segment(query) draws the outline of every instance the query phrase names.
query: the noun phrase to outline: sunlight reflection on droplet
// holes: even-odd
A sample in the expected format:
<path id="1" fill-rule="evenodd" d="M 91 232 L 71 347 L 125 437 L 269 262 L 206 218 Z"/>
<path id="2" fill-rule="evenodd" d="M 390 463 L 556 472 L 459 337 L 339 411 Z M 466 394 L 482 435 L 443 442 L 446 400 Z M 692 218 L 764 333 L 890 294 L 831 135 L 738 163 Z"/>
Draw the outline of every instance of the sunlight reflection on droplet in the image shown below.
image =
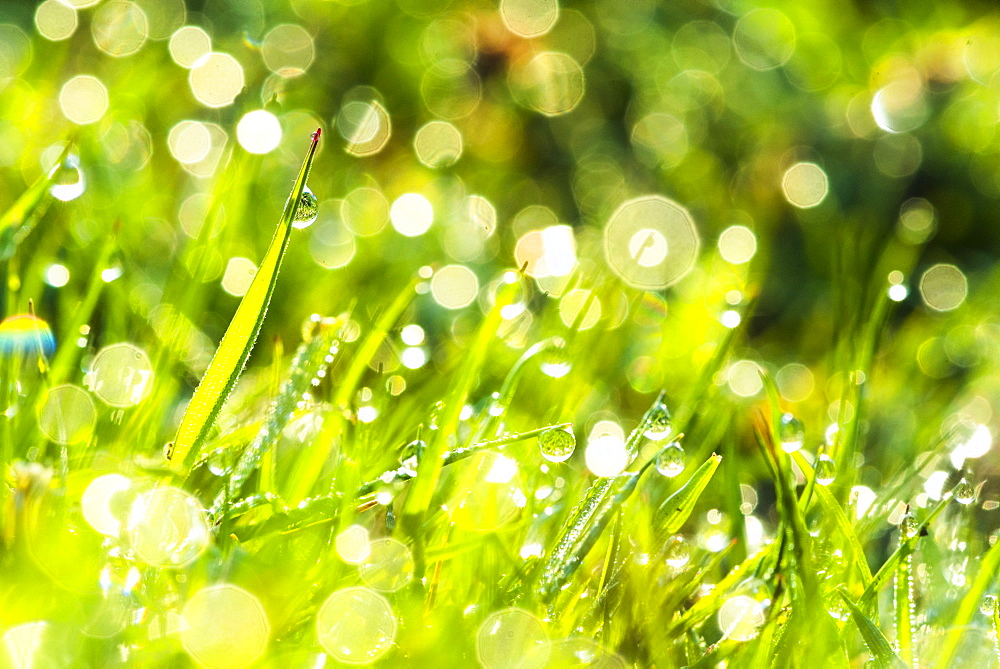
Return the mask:
<path id="1" fill-rule="evenodd" d="M 369 553 L 359 565 L 358 569 L 361 577 L 367 585 L 379 591 L 394 592 L 405 586 L 413 578 L 414 566 L 413 557 L 409 548 L 399 540 L 388 537 L 372 540 L 369 545 Z"/>
<path id="2" fill-rule="evenodd" d="M 249 112 L 242 117 L 237 126 L 237 138 L 241 146 L 250 153 L 259 154 L 266 154 L 277 148 L 281 141 L 282 135 L 282 129 L 277 117 L 265 110 L 260 109 Z"/>
<path id="3" fill-rule="evenodd" d="M 216 108 L 230 105 L 241 92 L 245 84 L 243 68 L 234 57 L 226 53 L 213 52 L 204 56 L 192 66 L 188 77 L 191 90 L 198 101 L 207 107 Z"/>
<path id="4" fill-rule="evenodd" d="M 585 88 L 585 80 L 583 71 L 579 64 L 568 54 L 557 52 L 542 52 L 523 65 L 516 66 L 511 72 L 511 85 L 526 106 L 546 116 L 556 116 L 570 112 L 579 104 L 583 97 Z"/>
<path id="5" fill-rule="evenodd" d="M 604 477 L 615 477 L 622 473 L 629 462 L 629 454 L 623 439 L 616 435 L 606 434 L 591 439 L 588 443 L 585 452 L 585 461 L 588 469 L 597 476 Z"/>
<path id="6" fill-rule="evenodd" d="M 395 641 L 398 624 L 391 605 L 385 597 L 365 587 L 349 587 L 335 591 L 328 596 L 317 613 L 316 622 L 317 637 L 324 650 L 339 662 L 357 665 L 371 664 L 390 651 Z"/>
<path id="7" fill-rule="evenodd" d="M 180 28 L 174 32 L 169 41 L 169 51 L 174 61 L 183 68 L 190 69 L 203 57 L 210 53 L 212 47 L 211 38 L 205 30 L 199 27 L 189 25 Z"/>
<path id="8" fill-rule="evenodd" d="M 760 376 L 760 368 L 758 364 L 750 360 L 741 360 L 732 364 L 729 369 L 728 376 L 729 386 L 734 393 L 742 397 L 751 397 L 759 393 L 763 388 L 763 382 Z"/>
<path id="9" fill-rule="evenodd" d="M 38 420 L 39 428 L 44 435 L 54 442 L 65 445 L 79 443 L 89 440 L 93 432 L 96 421 L 96 412 L 93 400 L 85 390 L 72 384 L 63 384 L 49 389 L 38 411 Z"/>
<path id="10" fill-rule="evenodd" d="M 204 588 L 194 594 L 185 606 L 182 613 L 181 642 L 186 652 L 201 665 L 213 668 L 232 668 L 245 667 L 253 663 L 263 655 L 269 642 L 270 628 L 265 609 L 258 598 L 243 588 L 232 584 L 224 583 Z"/>
<path id="11" fill-rule="evenodd" d="M 95 477 L 86 488 L 81 498 L 81 510 L 86 521 L 98 532 L 105 535 L 115 537 L 119 535 L 122 517 L 120 512 L 116 513 L 114 502 L 114 497 L 130 488 L 132 482 L 124 476 L 117 474 L 109 474 Z"/>
<path id="12" fill-rule="evenodd" d="M 140 50 L 148 37 L 149 27 L 148 20 L 145 13 L 137 4 L 123 0 L 114 0 L 104 3 L 92 16 L 91 30 L 94 41 L 98 49 L 113 57 L 121 57 L 133 54 Z"/>
<path id="13" fill-rule="evenodd" d="M 335 545 L 338 556 L 345 562 L 352 564 L 359 564 L 369 557 L 371 551 L 368 530 L 360 525 L 351 525 L 338 534 L 335 540 Z"/>
<path id="14" fill-rule="evenodd" d="M 238 297 L 242 297 L 248 290 L 258 270 L 257 266 L 251 260 L 241 257 L 233 257 L 229 261 L 225 270 L 221 283 L 224 290 L 231 295 Z"/>
<path id="15" fill-rule="evenodd" d="M 594 326 L 600 318 L 602 313 L 601 301 L 591 291 L 584 289 L 573 289 L 564 295 L 559 301 L 559 316 L 565 326 L 570 327 L 576 327 L 580 330 L 585 330 Z"/>
<path id="16" fill-rule="evenodd" d="M 559 18 L 559 5 L 557 0 L 500 0 L 499 11 L 502 20 L 507 29 L 518 36 L 530 38 L 540 36 L 548 32 Z"/>
<path id="17" fill-rule="evenodd" d="M 792 205 L 801 208 L 811 208 L 820 204 L 826 196 L 828 191 L 828 181 L 826 173 L 817 165 L 813 163 L 797 163 L 785 171 L 782 180 L 782 188 L 786 198 Z"/>
<path id="18" fill-rule="evenodd" d="M 434 212 L 431 203 L 422 195 L 415 193 L 407 193 L 394 200 L 389 213 L 391 223 L 396 230 L 405 236 L 412 237 L 422 235 L 431 227 L 434 217 Z"/>
<path id="19" fill-rule="evenodd" d="M 443 121 L 431 121 L 418 130 L 414 139 L 414 147 L 418 160 L 425 165 L 432 168 L 446 167 L 455 163 L 462 156 L 463 146 L 462 135 L 454 125 Z"/>
<path id="20" fill-rule="evenodd" d="M 932 309 L 939 311 L 947 311 L 955 309 L 963 303 L 966 297 L 968 290 L 966 277 L 956 266 L 948 264 L 939 264 L 933 266 L 924 272 L 921 278 L 919 286 L 921 296 L 926 305 Z"/>
<path id="21" fill-rule="evenodd" d="M 111 407 L 128 407 L 139 403 L 150 389 L 153 373 L 152 365 L 146 353 L 141 349 L 131 344 L 123 343 L 107 346 L 99 351 L 92 362 L 90 371 L 87 376 L 88 388 Z"/>
<path id="22" fill-rule="evenodd" d="M 300 26 L 292 24 L 281 24 L 271 29 L 265 36 L 261 45 L 261 51 L 265 64 L 270 71 L 287 78 L 302 75 L 308 70 L 315 57 L 315 50 L 312 38 L 306 30 Z"/>
<path id="23" fill-rule="evenodd" d="M 136 497 L 128 514 L 127 525 L 129 544 L 139 559 L 158 567 L 182 567 L 192 562 L 206 550 L 210 542 L 210 537 L 205 512 L 198 500 L 185 491 L 171 486 L 160 484 Z"/>
<path id="24" fill-rule="evenodd" d="M 65 117 L 75 124 L 82 125 L 93 123 L 101 119 L 107 111 L 109 104 L 108 90 L 102 82 L 94 76 L 86 75 L 78 75 L 66 82 L 62 87 L 59 94 L 60 107 Z"/>
<path id="25" fill-rule="evenodd" d="M 796 33 L 794 25 L 781 11 L 769 9 L 753 9 L 739 19 L 733 33 L 733 44 L 737 54 L 743 63 L 756 70 L 767 70 L 776 68 L 786 63 L 795 51 Z"/>
<path id="26" fill-rule="evenodd" d="M 521 666 L 529 656 L 532 661 L 531 666 L 544 666 L 548 658 L 547 647 L 548 637 L 541 621 L 530 612 L 519 608 L 508 608 L 491 614 L 480 624 L 476 636 L 476 651 L 480 664 L 486 669 L 511 668 Z"/>
<path id="27" fill-rule="evenodd" d="M 463 265 L 448 265 L 437 271 L 431 280 L 431 292 L 436 302 L 447 309 L 460 309 L 472 304 L 479 290 L 478 278 L 469 268 Z"/>
<path id="28" fill-rule="evenodd" d="M 35 10 L 34 21 L 39 33 L 45 38 L 52 41 L 58 41 L 67 39 L 72 36 L 78 26 L 78 19 L 76 10 L 72 7 L 59 0 L 44 0 Z"/>
<path id="29" fill-rule="evenodd" d="M 660 289 L 677 282 L 692 269 L 700 247 L 700 239 L 693 221 L 687 210 L 665 197 L 656 195 L 637 198 L 623 203 L 611 216 L 604 229 L 605 254 L 610 266 L 625 282 L 637 288 Z"/>
<path id="30" fill-rule="evenodd" d="M 171 154 L 178 162 L 186 164 L 196 163 L 202 160 L 208 155 L 212 144 L 211 135 L 207 127 L 202 122 L 186 120 L 178 123 L 171 128 L 168 134 L 167 144 Z"/>
<path id="31" fill-rule="evenodd" d="M 725 637 L 737 641 L 747 641 L 756 637 L 765 620 L 765 608 L 762 603 L 747 595 L 737 595 L 726 600 L 719 609 L 718 618 L 719 626 Z"/>

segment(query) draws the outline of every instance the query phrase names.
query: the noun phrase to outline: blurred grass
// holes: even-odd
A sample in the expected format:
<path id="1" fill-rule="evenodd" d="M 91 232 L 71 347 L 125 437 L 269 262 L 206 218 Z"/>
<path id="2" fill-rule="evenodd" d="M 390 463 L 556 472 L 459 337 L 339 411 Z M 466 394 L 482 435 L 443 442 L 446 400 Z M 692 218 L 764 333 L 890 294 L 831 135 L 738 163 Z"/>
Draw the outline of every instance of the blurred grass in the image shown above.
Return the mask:
<path id="1" fill-rule="evenodd" d="M 384 594 L 399 629 L 369 661 L 391 666 L 569 666 L 587 655 L 612 666 L 799 665 L 822 656 L 829 665 L 996 665 L 994 613 L 978 613 L 982 597 L 996 594 L 997 467 L 989 452 L 1000 394 L 996 307 L 1000 138 L 997 134 L 1000 16 L 989 2 L 883 5 L 820 2 L 768 7 L 742 1 L 565 3 L 548 33 L 525 38 L 511 19 L 535 20 L 556 3 L 421 2 L 104 0 L 88 7 L 11 0 L 0 5 L 0 272 L 2 317 L 34 311 L 43 324 L 1 323 L 0 662 L 19 666 L 323 665 L 345 661 L 315 617 L 327 595 L 358 584 Z M 262 263 L 312 130 L 324 129 L 308 184 L 320 201 L 317 222 L 292 232 L 253 356 L 193 453 L 202 455 L 185 480 L 172 474 L 163 455 L 246 291 L 246 273 L 226 274 L 232 258 Z M 701 249 L 689 274 L 653 289 L 613 268 L 650 262 L 654 236 L 629 239 L 630 258 L 608 258 L 609 219 L 628 200 L 656 192 L 689 211 Z M 211 108 L 171 55 L 170 36 L 184 25 L 201 27 L 243 70 L 230 103 Z M 686 457 L 677 477 L 658 473 L 654 460 L 667 442 L 644 438 L 643 417 L 662 390 Z M 464 140 L 455 164 L 432 167 L 413 142 L 431 120 L 448 120 Z M 209 625 L 196 625 L 190 603 L 220 583 L 238 586 L 263 608 L 223 609 Z M 571 421 L 579 448 L 565 464 L 545 460 L 529 432 Z M 264 108 L 283 130 L 273 150 L 254 155 L 238 129 L 245 114 Z M 68 80 L 93 75 L 107 88 L 109 105 L 92 123 L 77 123 L 87 106 L 65 98 Z M 783 178 L 798 163 L 818 164 L 827 186 L 819 205 L 803 209 Z M 149 356 L 149 379 L 139 365 L 103 376 L 93 363 L 104 347 L 127 341 Z M 434 210 L 429 231 L 411 235 L 389 210 L 406 193 L 420 193 Z M 571 228 L 548 259 L 572 265 L 569 276 L 542 276 L 528 233 Z M 208 158 L 184 162 L 169 138 L 183 120 L 206 124 Z M 622 476 L 601 478 L 614 440 L 634 432 L 635 459 Z M 470 303 L 455 309 L 442 279 L 457 264 L 476 277 Z M 545 51 L 571 56 L 583 74 L 553 71 L 531 84 L 531 60 Z M 347 112 L 356 103 L 378 102 L 392 124 L 368 132 Z M 97 476 L 125 475 L 128 487 L 96 506 L 85 494 Z M 778 424 L 789 411 L 807 426 L 802 450 L 785 453 Z M 341 619 L 348 647 L 376 622 L 361 609 Z M 286 23 L 302 27 L 308 41 L 283 51 L 267 36 Z M 723 234 L 737 225 L 751 229 L 756 251 L 739 256 Z M 928 270 L 953 265 L 968 295 L 954 282 L 936 290 Z M 137 393 L 130 406 L 112 406 L 97 380 Z M 363 536 L 387 556 L 352 559 L 350 539 Z M 54 403 L 62 383 L 86 388 L 82 405 Z M 48 364 L 38 365 L 44 323 L 58 344 Z M 262 611 L 267 649 L 241 624 Z M 78 22 L 64 39 L 40 7 Z M 833 482 L 816 481 L 821 454 L 834 461 Z M 111 513 L 111 526 L 95 527 L 93 508 Z M 650 219 L 650 229 L 673 235 L 672 223 Z M 516 623 L 496 656 L 486 649 Z M 503 614 L 516 605 L 535 619 Z"/>

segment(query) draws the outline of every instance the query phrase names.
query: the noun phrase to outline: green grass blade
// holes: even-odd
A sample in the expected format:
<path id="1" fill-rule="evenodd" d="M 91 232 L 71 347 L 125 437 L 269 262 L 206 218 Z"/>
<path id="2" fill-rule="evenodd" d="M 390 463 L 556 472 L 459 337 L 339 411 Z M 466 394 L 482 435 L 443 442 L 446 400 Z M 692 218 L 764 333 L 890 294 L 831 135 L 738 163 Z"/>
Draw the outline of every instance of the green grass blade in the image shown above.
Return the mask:
<path id="1" fill-rule="evenodd" d="M 307 497 L 315 484 L 323 465 L 343 431 L 345 422 L 344 410 L 348 409 L 364 372 L 402 313 L 412 301 L 418 279 L 414 277 L 380 317 L 373 330 L 353 357 L 338 386 L 333 401 L 334 410 L 325 417 L 322 429 L 318 437 L 297 459 L 290 478 L 289 502 L 294 505 Z"/>
<path id="2" fill-rule="evenodd" d="M 320 134 L 317 130 L 299 172 L 267 252 L 249 288 L 243 298 L 211 362 L 193 396 L 184 415 L 167 458 L 169 467 L 182 473 L 193 461 L 207 438 L 224 403 L 239 377 L 254 345 L 275 287 L 279 268 L 290 239 L 296 209 L 306 184 L 307 177 L 314 158 Z"/>
<path id="3" fill-rule="evenodd" d="M 660 526 L 658 531 L 660 535 L 665 538 L 678 532 L 691 514 L 697 501 L 706 488 L 713 477 L 722 459 L 721 455 L 713 454 L 694 472 L 684 486 L 664 501 L 657 511 L 654 522 Z"/>
<path id="4" fill-rule="evenodd" d="M 47 173 L 35 181 L 14 203 L 0 218 L 0 260 L 8 260 L 13 256 L 18 245 L 31 230 L 37 218 L 35 215 L 54 182 L 62 166 L 70 151 L 71 144 L 67 143 L 54 165 Z"/>
<path id="5" fill-rule="evenodd" d="M 1000 542 L 997 542 L 988 550 L 983 559 L 976 577 L 962 599 L 955 617 L 950 626 L 939 657 L 934 659 L 938 666 L 946 667 L 953 665 L 953 659 L 962 640 L 963 633 L 979 610 L 980 604 L 987 590 L 994 581 L 1000 568 Z"/>
<path id="6" fill-rule="evenodd" d="M 894 653 L 889 642 L 880 630 L 849 597 L 847 593 L 838 589 L 838 593 L 850 612 L 852 619 L 869 649 L 879 669 L 904 669 L 908 666 Z"/>

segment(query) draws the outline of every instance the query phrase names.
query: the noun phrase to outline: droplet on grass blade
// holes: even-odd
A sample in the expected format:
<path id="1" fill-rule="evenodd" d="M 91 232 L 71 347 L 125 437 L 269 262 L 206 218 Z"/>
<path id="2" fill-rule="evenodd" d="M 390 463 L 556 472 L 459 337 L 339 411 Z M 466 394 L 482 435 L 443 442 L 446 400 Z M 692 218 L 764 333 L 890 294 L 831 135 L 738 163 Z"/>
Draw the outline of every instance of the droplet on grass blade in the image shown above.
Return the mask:
<path id="1" fill-rule="evenodd" d="M 542 457 L 551 462 L 557 463 L 565 461 L 574 453 L 576 446 L 576 439 L 570 428 L 556 428 L 542 433 L 538 437 L 538 444 Z"/>
<path id="2" fill-rule="evenodd" d="M 86 184 L 85 176 L 80 166 L 80 158 L 73 154 L 69 154 L 62 163 L 54 178 L 49 190 L 51 195 L 58 200 L 66 202 L 76 199 L 85 192 Z"/>
<path id="3" fill-rule="evenodd" d="M 314 223 L 318 215 L 318 199 L 307 186 L 303 191 L 296 208 L 293 220 L 293 227 L 297 229 L 303 229 L 307 228 Z"/>
<path id="4" fill-rule="evenodd" d="M 912 513 L 905 513 L 900 522 L 900 529 L 903 536 L 909 538 L 915 537 L 919 529 L 919 523 L 916 518 Z"/>
<path id="5" fill-rule="evenodd" d="M 486 669 L 497 669 L 522 666 L 526 658 L 530 657 L 533 661 L 532 666 L 545 666 L 549 655 L 545 651 L 548 644 L 548 637 L 541 621 L 530 612 L 519 608 L 508 608 L 491 614 L 479 626 L 476 637 L 476 651 L 480 664 Z"/>
<path id="6" fill-rule="evenodd" d="M 656 458 L 655 465 L 658 472 L 664 476 L 672 478 L 680 474 L 685 469 L 685 451 L 679 442 L 672 442 L 659 453 Z"/>
<path id="7" fill-rule="evenodd" d="M 726 638 L 737 641 L 747 641 L 756 637 L 765 620 L 765 607 L 762 603 L 747 595 L 737 595 L 725 601 L 720 608 L 718 614 L 718 624 Z"/>
<path id="8" fill-rule="evenodd" d="M 650 411 L 645 436 L 650 439 L 656 441 L 660 441 L 667 438 L 670 434 L 672 429 L 670 412 L 665 404 L 661 403 L 657 403 Z"/>
<path id="9" fill-rule="evenodd" d="M 834 481 L 836 474 L 836 465 L 833 459 L 824 454 L 820 456 L 815 468 L 815 480 L 817 484 L 826 486 Z"/>
<path id="10" fill-rule="evenodd" d="M 804 441 L 805 433 L 803 424 L 792 413 L 784 413 L 781 418 L 779 428 L 779 434 L 781 441 L 781 447 L 784 452 L 791 453 L 798 451 L 802 448 Z"/>
<path id="11" fill-rule="evenodd" d="M 981 613 L 988 616 L 992 616 L 996 608 L 998 599 L 996 595 L 987 595 L 982 600 L 980 604 L 980 609 Z"/>
<path id="12" fill-rule="evenodd" d="M 956 501 L 964 505 L 969 505 L 975 500 L 976 494 L 973 486 L 967 479 L 962 478 L 953 490 L 953 496 Z"/>
<path id="13" fill-rule="evenodd" d="M 208 460 L 208 466 L 211 473 L 217 476 L 225 476 L 230 472 L 233 466 L 233 456 L 229 449 L 225 448 L 218 448 L 211 453 Z"/>

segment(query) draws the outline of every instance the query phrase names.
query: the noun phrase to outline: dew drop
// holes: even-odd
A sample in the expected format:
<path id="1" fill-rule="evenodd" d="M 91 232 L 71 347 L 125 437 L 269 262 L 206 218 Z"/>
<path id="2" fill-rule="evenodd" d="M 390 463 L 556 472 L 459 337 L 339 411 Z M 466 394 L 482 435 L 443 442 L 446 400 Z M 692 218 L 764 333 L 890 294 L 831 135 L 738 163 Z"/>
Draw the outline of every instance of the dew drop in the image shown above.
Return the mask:
<path id="1" fill-rule="evenodd" d="M 293 219 L 293 226 L 297 229 L 303 229 L 309 227 L 317 219 L 318 213 L 318 200 L 310 189 L 305 187 L 297 205 Z"/>
<path id="2" fill-rule="evenodd" d="M 49 189 L 52 196 L 64 202 L 74 200 L 84 193 L 86 187 L 85 176 L 80 167 L 80 158 L 73 154 L 69 154 L 60 166 Z"/>
<path id="3" fill-rule="evenodd" d="M 790 413 L 784 413 L 780 419 L 779 434 L 781 441 L 781 447 L 784 452 L 789 453 L 795 452 L 802 448 L 805 434 L 803 424 L 795 416 Z"/>
<path id="4" fill-rule="evenodd" d="M 902 518 L 900 522 L 900 528 L 901 532 L 905 537 L 910 538 L 916 536 L 919 529 L 919 524 L 915 516 L 911 513 L 907 512 Z"/>
<path id="5" fill-rule="evenodd" d="M 682 536 L 676 536 L 666 551 L 665 562 L 671 567 L 678 569 L 682 568 L 690 561 L 691 555 L 691 548 L 689 543 Z"/>
<path id="6" fill-rule="evenodd" d="M 558 379 L 567 375 L 572 370 L 572 364 L 566 351 L 562 348 L 557 348 L 546 353 L 541 361 L 540 366 L 542 373 L 552 378 Z"/>
<path id="7" fill-rule="evenodd" d="M 992 616 L 996 608 L 998 598 L 994 595 L 987 595 L 982 600 L 980 604 L 980 610 L 982 614 Z"/>
<path id="8" fill-rule="evenodd" d="M 964 477 L 955 487 L 953 490 L 953 496 L 955 500 L 964 505 L 970 505 L 975 499 L 975 490 L 971 483 L 967 481 Z"/>
<path id="9" fill-rule="evenodd" d="M 541 433 L 538 438 L 538 444 L 542 457 L 551 462 L 562 462 L 571 457 L 575 450 L 576 446 L 576 440 L 574 435 L 569 428 L 556 428 Z"/>
<path id="10" fill-rule="evenodd" d="M 836 465 L 832 458 L 824 454 L 819 457 L 819 460 L 815 468 L 815 479 L 818 484 L 826 486 L 833 482 L 836 475 Z"/>
<path id="11" fill-rule="evenodd" d="M 680 474 L 685 469 L 685 453 L 683 448 L 679 442 L 672 442 L 659 453 L 656 458 L 655 465 L 658 472 L 664 476 L 672 478 Z"/>
<path id="12" fill-rule="evenodd" d="M 231 452 L 225 448 L 218 448 L 210 454 L 208 461 L 208 466 L 211 473 L 217 476 L 223 476 L 229 473 L 233 465 L 233 458 Z"/>
<path id="13" fill-rule="evenodd" d="M 660 441 L 668 437 L 672 430 L 670 413 L 665 404 L 661 403 L 657 403 L 650 411 L 647 421 L 647 428 L 644 434 L 648 438 L 655 441 Z"/>

